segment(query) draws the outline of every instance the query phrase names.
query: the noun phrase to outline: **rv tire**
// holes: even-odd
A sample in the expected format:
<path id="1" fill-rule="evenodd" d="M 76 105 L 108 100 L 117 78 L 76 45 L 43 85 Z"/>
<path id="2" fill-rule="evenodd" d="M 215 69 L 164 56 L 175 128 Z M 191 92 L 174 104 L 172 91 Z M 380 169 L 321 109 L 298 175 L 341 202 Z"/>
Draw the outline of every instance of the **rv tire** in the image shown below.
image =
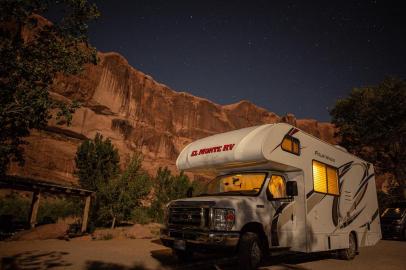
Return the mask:
<path id="1" fill-rule="evenodd" d="M 240 240 L 238 252 L 239 265 L 240 269 L 245 270 L 252 270 L 257 269 L 263 257 L 263 252 L 261 248 L 261 244 L 257 234 L 251 232 L 247 232 L 242 235 Z"/>
<path id="2" fill-rule="evenodd" d="M 350 233 L 349 238 L 349 247 L 346 249 L 340 250 L 339 253 L 340 258 L 346 260 L 350 260 L 354 259 L 357 253 L 357 247 L 356 238 L 354 233 Z"/>

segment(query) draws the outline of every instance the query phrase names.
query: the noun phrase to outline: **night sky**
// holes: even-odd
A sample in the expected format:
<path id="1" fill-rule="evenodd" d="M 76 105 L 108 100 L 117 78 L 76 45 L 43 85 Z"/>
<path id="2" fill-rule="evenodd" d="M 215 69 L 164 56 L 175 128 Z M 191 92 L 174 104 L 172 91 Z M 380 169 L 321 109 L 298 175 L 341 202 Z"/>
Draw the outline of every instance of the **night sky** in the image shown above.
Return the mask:
<path id="1" fill-rule="evenodd" d="M 152 0 L 138 1 L 104 1 L 96 2 L 103 16 L 89 27 L 90 41 L 100 51 L 116 51 L 126 57 L 132 66 L 150 75 L 156 80 L 178 91 L 185 91 L 221 104 L 229 104 L 245 99 L 280 115 L 290 112 L 301 118 L 313 118 L 323 121 L 330 121 L 329 110 L 337 98 L 346 97 L 352 88 L 377 84 L 387 75 L 394 75 L 406 79 L 406 11 L 398 1 L 338 1 L 334 3 L 327 1 L 314 2 L 304 1 L 179 1 L 172 0 L 156 1 Z"/>

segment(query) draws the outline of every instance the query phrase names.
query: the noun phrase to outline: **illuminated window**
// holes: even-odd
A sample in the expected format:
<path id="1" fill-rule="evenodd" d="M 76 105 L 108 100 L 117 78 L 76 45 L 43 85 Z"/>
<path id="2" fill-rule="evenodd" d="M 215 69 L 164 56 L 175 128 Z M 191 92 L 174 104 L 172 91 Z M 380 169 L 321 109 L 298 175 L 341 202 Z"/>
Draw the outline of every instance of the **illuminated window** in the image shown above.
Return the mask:
<path id="1" fill-rule="evenodd" d="M 260 190 L 266 178 L 266 173 L 241 173 L 239 174 L 235 174 L 220 176 L 210 183 L 208 187 L 208 193 L 228 192 L 241 191 L 245 192 L 249 194 L 257 194 Z"/>
<path id="2" fill-rule="evenodd" d="M 337 169 L 333 167 L 318 161 L 313 160 L 313 175 L 314 187 L 314 191 L 334 195 L 339 195 L 338 174 Z"/>
<path id="3" fill-rule="evenodd" d="M 272 175 L 272 176 L 269 182 L 268 187 L 269 192 L 272 194 L 272 198 L 276 199 L 281 198 L 286 198 L 286 186 L 285 181 L 283 177 L 278 175 Z"/>
<path id="4" fill-rule="evenodd" d="M 281 144 L 281 148 L 286 151 L 292 153 L 296 155 L 300 155 L 300 143 L 298 139 L 288 135 L 286 135 L 283 139 L 283 140 Z"/>

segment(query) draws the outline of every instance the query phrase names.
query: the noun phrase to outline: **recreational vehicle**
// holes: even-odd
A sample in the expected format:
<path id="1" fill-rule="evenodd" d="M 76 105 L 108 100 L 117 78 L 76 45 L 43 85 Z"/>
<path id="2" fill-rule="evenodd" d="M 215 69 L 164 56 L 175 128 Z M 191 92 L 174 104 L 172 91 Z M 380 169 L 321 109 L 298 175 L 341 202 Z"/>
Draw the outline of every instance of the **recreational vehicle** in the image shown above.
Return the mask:
<path id="1" fill-rule="evenodd" d="M 172 201 L 167 205 L 165 217 L 165 228 L 161 230 L 161 240 L 164 245 L 172 248 L 180 258 L 191 258 L 193 252 L 228 248 L 237 252 L 241 268 L 246 269 L 255 269 L 270 249 L 280 249 L 298 252 L 336 251 L 345 259 L 353 259 L 361 247 L 375 245 L 381 238 L 379 215 L 373 165 L 347 152 L 344 148 L 332 145 L 285 123 L 278 123 L 251 127 L 215 135 L 193 142 L 184 148 L 176 162 L 178 169 L 193 172 L 212 172 L 218 176 L 208 184 L 205 193 L 188 198 Z"/>

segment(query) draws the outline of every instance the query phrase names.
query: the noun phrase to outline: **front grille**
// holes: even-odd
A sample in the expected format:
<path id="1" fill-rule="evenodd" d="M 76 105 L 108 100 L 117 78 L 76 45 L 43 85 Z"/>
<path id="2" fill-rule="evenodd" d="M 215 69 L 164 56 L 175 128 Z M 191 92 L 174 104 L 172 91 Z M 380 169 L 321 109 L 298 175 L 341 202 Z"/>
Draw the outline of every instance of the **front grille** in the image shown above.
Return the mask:
<path id="1" fill-rule="evenodd" d="M 181 226 L 185 226 L 200 227 L 205 224 L 204 219 L 204 208 L 192 207 L 171 207 L 169 210 L 169 225 Z"/>

